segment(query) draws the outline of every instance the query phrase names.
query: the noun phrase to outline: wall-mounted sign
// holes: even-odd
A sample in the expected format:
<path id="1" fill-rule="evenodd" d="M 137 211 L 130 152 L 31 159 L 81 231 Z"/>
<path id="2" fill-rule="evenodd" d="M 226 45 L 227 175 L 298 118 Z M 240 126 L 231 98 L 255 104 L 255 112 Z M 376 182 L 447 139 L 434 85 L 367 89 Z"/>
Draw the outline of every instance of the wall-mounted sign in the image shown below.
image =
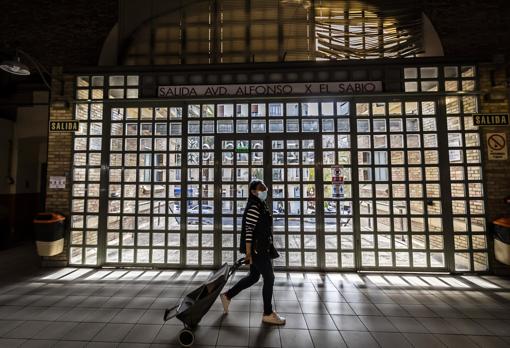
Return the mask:
<path id="1" fill-rule="evenodd" d="M 487 133 L 486 136 L 487 141 L 488 157 L 489 160 L 508 160 L 508 146 L 506 133 Z"/>
<path id="2" fill-rule="evenodd" d="M 77 121 L 50 121 L 50 123 L 49 128 L 50 132 L 71 132 L 78 131 L 79 129 L 79 122 Z"/>
<path id="3" fill-rule="evenodd" d="M 247 147 L 243 146 L 239 146 L 235 148 L 235 152 L 238 153 L 249 153 L 250 151 L 251 150 Z"/>
<path id="4" fill-rule="evenodd" d="M 332 172 L 332 189 L 333 187 L 332 197 L 337 199 L 344 198 L 345 194 L 344 193 L 344 183 L 343 168 L 340 166 L 334 166 L 331 168 Z"/>
<path id="5" fill-rule="evenodd" d="M 383 91 L 382 81 L 358 81 L 354 82 L 338 82 L 316 83 L 288 83 L 266 84 L 228 85 L 191 85 L 169 86 L 158 86 L 158 97 L 163 98 L 190 97 L 242 97 L 265 96 L 304 95 L 315 95 L 334 94 L 338 95 L 367 94 Z"/>
<path id="6" fill-rule="evenodd" d="M 509 121 L 509 114 L 474 114 L 473 117 L 473 122 L 475 126 L 507 126 L 510 124 Z"/>
<path id="7" fill-rule="evenodd" d="M 50 176 L 49 181 L 49 188 L 52 189 L 65 189 L 66 185 L 66 177 L 64 176 Z"/>

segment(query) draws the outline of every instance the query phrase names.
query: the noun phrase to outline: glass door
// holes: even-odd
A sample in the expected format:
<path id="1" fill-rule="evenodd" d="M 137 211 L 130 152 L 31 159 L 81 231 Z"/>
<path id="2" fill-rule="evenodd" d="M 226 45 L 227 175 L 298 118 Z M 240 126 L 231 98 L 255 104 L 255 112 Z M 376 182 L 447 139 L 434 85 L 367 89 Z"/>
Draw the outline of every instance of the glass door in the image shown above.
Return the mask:
<path id="1" fill-rule="evenodd" d="M 447 268 L 445 250 L 445 231 L 443 219 L 443 197 L 440 177 L 440 157 L 438 132 L 437 101 L 387 101 L 355 102 L 355 107 L 356 151 L 356 197 L 358 209 L 360 269 L 389 269 L 438 270 Z"/>
<path id="2" fill-rule="evenodd" d="M 275 262 L 275 266 L 290 269 L 318 268 L 321 264 L 319 250 L 321 226 L 319 216 L 322 212 L 318 204 L 318 180 L 321 176 L 318 159 L 319 142 L 316 137 L 290 138 L 282 136 L 278 137 L 242 137 L 222 137 L 217 140 L 218 157 L 217 176 L 221 179 L 217 186 L 221 199 L 217 203 L 218 245 L 221 245 L 220 258 L 221 262 L 230 262 L 239 257 L 238 248 L 244 210 L 248 196 L 248 184 L 253 178 L 263 179 L 270 189 L 268 203 L 272 211 L 274 224 L 274 241 L 281 255 Z"/>

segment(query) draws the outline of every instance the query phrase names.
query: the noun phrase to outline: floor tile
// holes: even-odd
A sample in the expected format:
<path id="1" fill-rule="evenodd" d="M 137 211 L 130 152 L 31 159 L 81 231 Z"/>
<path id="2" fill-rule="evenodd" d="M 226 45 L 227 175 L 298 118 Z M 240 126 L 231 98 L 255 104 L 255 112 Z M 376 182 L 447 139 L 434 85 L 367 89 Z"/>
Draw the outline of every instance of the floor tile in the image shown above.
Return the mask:
<path id="1" fill-rule="evenodd" d="M 436 334 L 436 337 L 444 343 L 447 347 L 452 348 L 476 348 L 477 346 L 478 345 L 467 336 L 459 335 L 454 335 Z"/>
<path id="2" fill-rule="evenodd" d="M 419 304 L 417 305 L 401 305 L 401 307 L 405 309 L 411 316 L 416 317 L 438 317 L 438 314 L 434 312 L 424 305 L 423 304 Z"/>
<path id="3" fill-rule="evenodd" d="M 92 339 L 93 341 L 108 342 L 122 342 L 124 338 L 132 328 L 134 326 L 131 324 L 107 323 Z"/>
<path id="4" fill-rule="evenodd" d="M 458 330 L 452 325 L 445 320 L 440 318 L 417 318 L 418 321 L 430 331 L 428 332 L 439 334 L 459 334 Z"/>
<path id="5" fill-rule="evenodd" d="M 510 323 L 503 320 L 497 320 L 479 319 L 475 319 L 474 321 L 479 324 L 492 334 L 499 336 L 510 336 L 509 324 Z"/>
<path id="6" fill-rule="evenodd" d="M 56 340 L 46 340 L 32 339 L 24 342 L 21 346 L 23 348 L 49 348 L 54 346 L 58 341 Z"/>
<path id="7" fill-rule="evenodd" d="M 372 336 L 369 332 L 351 331 L 341 331 L 341 334 L 345 342 L 349 348 L 364 348 L 379 347 L 379 345 Z"/>
<path id="8" fill-rule="evenodd" d="M 86 341 L 76 341 L 60 340 L 62 341 L 57 341 L 57 343 L 53 346 L 56 348 L 75 348 L 86 347 L 86 345 L 90 342 Z"/>
<path id="9" fill-rule="evenodd" d="M 110 322 L 115 323 L 130 323 L 132 324 L 137 323 L 140 318 L 145 312 L 147 310 L 139 309 L 123 309 L 117 313 L 110 321 Z"/>
<path id="10" fill-rule="evenodd" d="M 403 334 L 412 345 L 416 348 L 427 348 L 446 347 L 434 334 L 428 333 L 427 334 L 423 333 L 405 333 Z"/>
<path id="11" fill-rule="evenodd" d="M 223 319 L 226 315 L 221 311 L 210 311 L 200 320 L 200 325 L 205 326 L 213 326 L 217 327 L 221 326 Z M 178 324 L 179 323 L 178 325 L 182 326 L 182 324 L 179 320 Z"/>
<path id="12" fill-rule="evenodd" d="M 451 318 L 447 318 L 446 321 L 457 329 L 459 333 L 466 335 L 490 335 L 489 331 L 471 319 L 463 319 Z"/>
<path id="13" fill-rule="evenodd" d="M 308 329 L 313 330 L 335 330 L 337 329 L 334 322 L 330 316 L 331 315 L 315 314 L 310 314 L 308 313 L 303 315 L 307 324 Z"/>
<path id="14" fill-rule="evenodd" d="M 14 329 L 3 335 L 4 337 L 9 338 L 27 339 L 31 338 L 50 324 L 50 322 L 44 321 L 26 321 L 19 325 L 14 328 Z"/>
<path id="15" fill-rule="evenodd" d="M 249 333 L 249 347 L 281 347 L 280 333 L 279 330 L 264 328 L 250 328 Z"/>
<path id="16" fill-rule="evenodd" d="M 406 317 L 388 317 L 392 324 L 396 327 L 399 332 L 406 333 L 428 333 L 429 331 L 421 324 L 414 318 Z"/>
<path id="17" fill-rule="evenodd" d="M 229 306 L 229 312 L 249 312 L 250 310 L 250 305 L 251 301 L 248 299 L 240 299 L 234 298 L 236 299 L 232 300 Z"/>
<path id="18" fill-rule="evenodd" d="M 216 344 L 219 334 L 220 327 L 216 327 L 204 326 L 200 326 L 195 330 L 194 331 L 195 341 L 195 345 L 201 345 L 199 346 L 208 345 L 212 345 Z"/>
<path id="19" fill-rule="evenodd" d="M 101 296 L 90 296 L 85 299 L 76 306 L 79 307 L 84 307 L 101 308 L 110 298 L 111 297 Z"/>
<path id="20" fill-rule="evenodd" d="M 105 309 L 100 308 L 102 309 L 97 309 L 87 314 L 83 319 L 84 322 L 92 322 L 103 323 L 110 322 L 121 310 L 122 309 L 112 308 L 103 308 Z"/>
<path id="21" fill-rule="evenodd" d="M 355 315 L 354 311 L 352 309 L 348 303 L 328 302 L 323 302 L 326 307 L 329 313 L 330 314 L 351 315 Z"/>
<path id="22" fill-rule="evenodd" d="M 24 339 L 14 339 L 0 338 L 0 347 L 4 348 L 19 347 L 27 341 Z"/>
<path id="23" fill-rule="evenodd" d="M 377 308 L 375 305 L 368 303 L 350 303 L 350 305 L 354 312 L 358 315 L 382 315 L 382 314 Z"/>
<path id="24" fill-rule="evenodd" d="M 0 320 L 0 337 L 6 336 L 4 335 L 18 326 L 23 323 L 23 321 L 17 320 Z"/>
<path id="25" fill-rule="evenodd" d="M 85 346 L 88 348 L 116 348 L 118 344 L 119 343 L 107 342 L 90 342 Z"/>
<path id="26" fill-rule="evenodd" d="M 104 327 L 105 323 L 79 323 L 75 326 L 63 336 L 64 341 L 65 340 L 89 341 Z"/>
<path id="27" fill-rule="evenodd" d="M 47 325 L 44 329 L 36 333 L 33 337 L 33 339 L 44 340 L 49 340 L 53 339 L 58 340 L 62 338 L 66 334 L 75 326 L 79 324 L 75 322 L 63 322 L 55 321 L 57 322 L 52 322 Z"/>
<path id="28" fill-rule="evenodd" d="M 249 328 L 250 317 L 250 313 L 248 312 L 228 312 L 230 313 L 224 315 L 221 324 L 222 327 L 229 326 L 233 326 Z"/>
<path id="29" fill-rule="evenodd" d="M 388 332 L 398 332 L 394 325 L 389 321 L 389 318 L 381 316 L 359 316 L 359 318 L 369 331 Z"/>
<path id="30" fill-rule="evenodd" d="M 346 301 L 341 294 L 337 291 L 327 291 L 325 292 L 319 293 L 319 295 L 322 301 L 327 302 L 346 302 Z"/>
<path id="31" fill-rule="evenodd" d="M 273 309 L 279 312 L 294 313 L 309 313 L 311 310 L 311 313 L 315 313 L 315 311 L 312 311 L 309 307 L 316 307 L 312 305 L 309 303 L 317 304 L 317 306 L 322 307 L 322 305 L 318 302 L 307 302 L 305 306 L 310 306 L 308 307 L 307 307 L 306 311 L 302 311 L 302 307 L 298 301 L 277 301 L 275 305 L 273 305 Z"/>
<path id="32" fill-rule="evenodd" d="M 323 303 L 319 302 L 300 302 L 302 313 L 323 314 L 328 314 L 328 312 L 326 308 Z"/>
<path id="33" fill-rule="evenodd" d="M 314 346 L 318 348 L 335 347 L 347 347 L 341 335 L 337 330 L 333 331 L 315 330 L 309 330 L 310 335 L 312 339 Z"/>
<path id="34" fill-rule="evenodd" d="M 137 309 L 146 309 L 150 307 L 156 299 L 155 297 L 135 297 L 130 301 L 126 304 L 124 308 Z"/>
<path id="35" fill-rule="evenodd" d="M 376 304 L 377 309 L 384 315 L 387 316 L 398 316 L 403 317 L 410 316 L 409 312 L 407 312 L 404 308 L 397 304 Z"/>
<path id="36" fill-rule="evenodd" d="M 300 347 L 306 348 L 313 347 L 313 343 L 308 330 L 296 329 L 290 329 L 284 328 L 286 329 L 280 329 L 280 335 L 282 344 L 282 348 L 302 348 Z"/>
<path id="37" fill-rule="evenodd" d="M 380 332 L 373 332 L 372 334 L 373 336 L 382 348 L 403 348 L 412 347 L 411 343 L 405 338 L 405 336 L 400 333 Z"/>
<path id="38" fill-rule="evenodd" d="M 157 334 L 152 343 L 171 344 L 178 345 L 178 336 L 179 332 L 184 328 L 182 327 L 170 325 L 163 325 Z"/>
<path id="39" fill-rule="evenodd" d="M 85 308 L 73 308 L 73 309 L 67 312 L 58 318 L 60 322 L 61 321 L 67 321 L 80 322 L 85 321 L 88 316 L 93 315 L 96 311 L 95 309 Z"/>
<path id="40" fill-rule="evenodd" d="M 139 318 L 138 323 L 141 324 L 162 324 L 164 323 L 163 314 L 164 316 L 164 311 L 160 310 L 155 310 L 152 309 L 148 310 Z"/>
<path id="41" fill-rule="evenodd" d="M 455 309 L 454 307 L 447 305 L 427 305 L 433 312 L 437 313 L 440 317 L 445 318 L 465 318 L 466 316 L 460 312 L 456 310 Z"/>
<path id="42" fill-rule="evenodd" d="M 333 316 L 331 316 L 338 330 L 343 331 L 367 331 L 367 329 L 357 316 L 331 315 Z"/>
<path id="43" fill-rule="evenodd" d="M 217 342 L 218 345 L 235 346 L 247 346 L 249 343 L 249 328 L 241 327 L 220 327 L 219 334 Z"/>
<path id="44" fill-rule="evenodd" d="M 135 343 L 127 342 L 123 342 L 118 345 L 118 348 L 147 348 L 151 347 L 151 344 L 147 343 Z"/>
<path id="45" fill-rule="evenodd" d="M 123 342 L 140 343 L 152 343 L 152 342 L 160 330 L 163 325 L 154 325 L 138 324 L 134 325 L 126 336 L 124 336 Z"/>
<path id="46" fill-rule="evenodd" d="M 483 348 L 501 348 L 508 347 L 510 346 L 510 342 L 505 342 L 502 338 L 494 336 L 469 336 L 469 338 L 473 341 L 479 346 Z"/>
<path id="47" fill-rule="evenodd" d="M 346 292 L 342 291 L 341 293 L 345 300 L 349 303 L 370 303 L 370 299 L 366 296 L 363 294 L 359 292 L 350 292 L 352 291 Z"/>

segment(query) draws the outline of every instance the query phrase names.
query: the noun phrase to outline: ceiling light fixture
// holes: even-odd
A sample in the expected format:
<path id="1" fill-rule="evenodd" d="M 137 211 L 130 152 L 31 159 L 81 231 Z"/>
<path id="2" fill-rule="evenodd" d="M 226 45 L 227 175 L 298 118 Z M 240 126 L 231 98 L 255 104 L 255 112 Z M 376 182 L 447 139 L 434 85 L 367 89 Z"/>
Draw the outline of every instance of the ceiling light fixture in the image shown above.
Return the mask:
<path id="1" fill-rule="evenodd" d="M 30 70 L 27 65 L 21 63 L 20 55 L 23 55 L 36 69 L 47 88 L 51 90 L 51 87 L 49 83 L 44 74 L 46 74 L 50 77 L 52 76 L 45 67 L 39 63 L 31 56 L 27 53 L 21 50 L 17 49 L 16 52 L 16 60 L 10 60 L 0 62 L 0 69 L 8 73 L 20 76 L 27 76 L 31 74 Z"/>
<path id="2" fill-rule="evenodd" d="M 30 71 L 28 67 L 22 63 L 21 64 L 20 59 L 18 56 L 16 61 L 3 61 L 0 65 L 0 69 L 12 74 L 17 75 L 27 76 L 30 75 Z"/>

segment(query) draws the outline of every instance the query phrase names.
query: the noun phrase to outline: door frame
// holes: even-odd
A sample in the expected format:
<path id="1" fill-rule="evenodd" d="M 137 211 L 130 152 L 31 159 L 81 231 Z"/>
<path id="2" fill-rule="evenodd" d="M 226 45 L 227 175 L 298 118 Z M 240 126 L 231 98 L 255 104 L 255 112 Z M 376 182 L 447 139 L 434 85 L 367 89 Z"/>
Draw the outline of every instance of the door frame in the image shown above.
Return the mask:
<path id="1" fill-rule="evenodd" d="M 264 143 L 264 162 L 269 164 L 264 166 L 264 181 L 271 190 L 273 185 L 272 172 L 272 158 L 271 141 L 276 140 L 314 140 L 315 164 L 314 162 L 315 174 L 315 179 L 314 184 L 316 189 L 315 203 L 316 201 L 316 223 L 317 267 L 309 267 L 275 266 L 276 269 L 288 271 L 320 271 L 324 270 L 324 229 L 323 218 L 324 214 L 323 198 L 323 194 L 320 188 L 323 183 L 322 153 L 320 133 L 267 133 L 247 133 L 219 134 L 215 136 L 215 177 L 218 181 L 215 187 L 215 221 L 214 226 L 215 232 L 215 259 L 221 264 L 221 254 L 222 250 L 221 241 L 221 219 L 222 215 L 221 202 L 221 170 L 222 166 L 221 161 L 221 145 L 222 141 L 251 140 L 262 140 Z M 234 239 L 234 251 L 238 248 L 238 241 Z M 268 202 L 270 207 L 272 207 L 272 198 L 270 194 Z M 283 164 L 285 169 L 290 168 L 287 164 Z M 305 240 L 301 240 L 302 246 Z M 305 250 L 302 248 L 301 253 Z"/>

